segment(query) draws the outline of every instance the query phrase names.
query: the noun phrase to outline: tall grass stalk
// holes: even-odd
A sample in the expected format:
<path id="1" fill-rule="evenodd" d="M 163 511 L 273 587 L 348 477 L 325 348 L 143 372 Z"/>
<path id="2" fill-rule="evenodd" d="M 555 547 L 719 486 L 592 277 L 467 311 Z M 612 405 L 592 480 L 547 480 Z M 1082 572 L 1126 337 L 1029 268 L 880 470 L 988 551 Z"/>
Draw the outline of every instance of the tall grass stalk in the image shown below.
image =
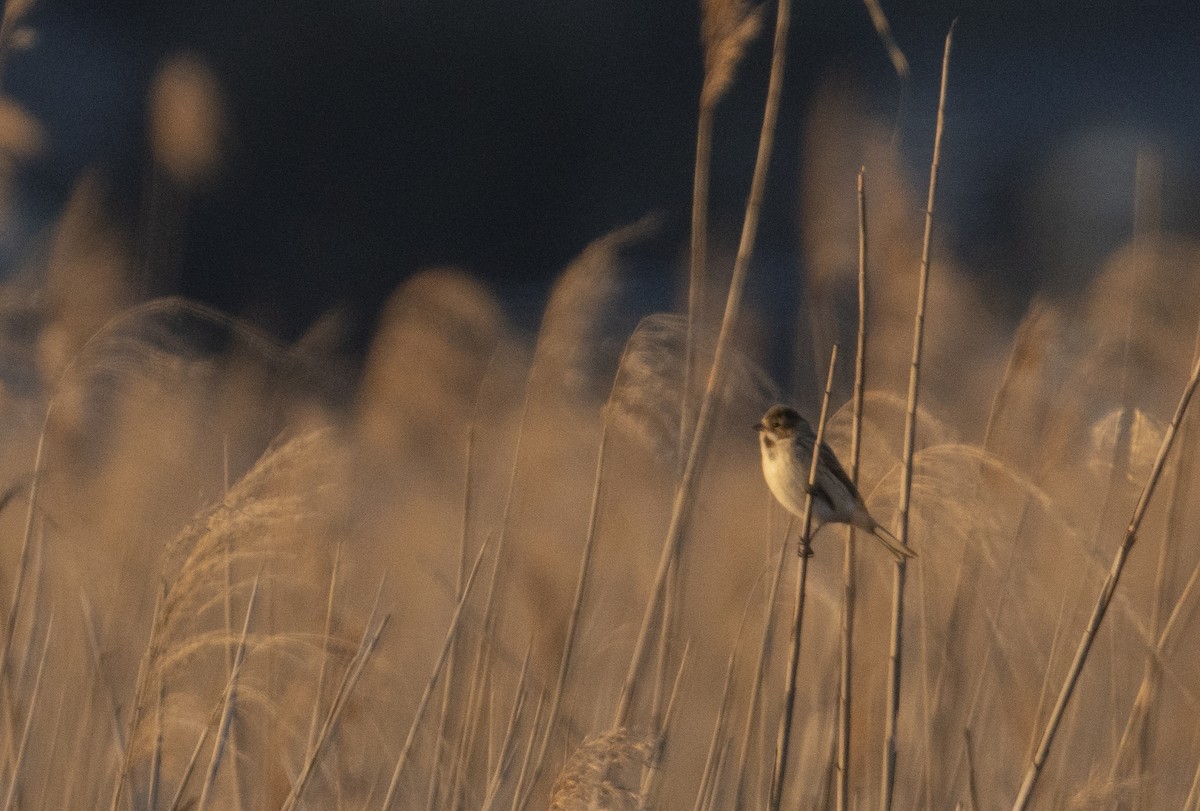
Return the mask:
<path id="1" fill-rule="evenodd" d="M 750 754 L 752 730 L 758 713 L 763 683 L 771 646 L 772 634 L 774 627 L 774 609 L 785 563 L 787 559 L 787 538 L 790 534 L 792 524 L 789 519 L 784 535 L 785 541 L 776 561 L 766 604 L 766 613 L 754 675 L 751 684 L 751 692 L 747 702 L 747 711 L 742 733 L 739 750 L 739 761 L 737 769 L 737 787 L 733 807 L 735 811 L 743 807 L 747 766 Z"/>
<path id="2" fill-rule="evenodd" d="M 705 277 L 708 254 L 708 210 L 713 132 L 716 108 L 731 84 L 734 73 L 748 43 L 758 32 L 761 22 L 761 7 L 750 9 L 743 0 L 701 0 L 701 37 L 704 48 L 704 76 L 699 105 L 692 199 L 687 328 L 681 397 L 681 415 L 679 433 L 678 460 L 682 464 L 687 451 L 693 423 L 691 402 L 693 378 L 696 371 L 698 338 L 702 331 Z"/>
<path id="3" fill-rule="evenodd" d="M 847 811 L 849 804 L 849 777 L 851 746 L 851 734 L 854 609 L 856 590 L 854 563 L 855 559 L 856 529 L 848 525 L 846 533 L 843 568 L 843 596 L 841 618 L 841 634 L 836 796 L 836 811 Z M 866 368 L 867 316 L 867 292 L 866 277 L 868 236 L 866 215 L 865 168 L 860 168 L 856 183 L 858 210 L 858 316 L 854 386 L 852 402 L 852 426 L 849 471 L 850 478 L 857 486 L 861 456 L 861 438 Z"/>
<path id="4" fill-rule="evenodd" d="M 314 693 L 313 709 L 310 719 L 309 731 L 305 749 L 306 757 L 310 756 L 315 746 L 320 724 L 320 713 L 325 686 L 332 657 L 331 653 L 332 627 L 335 605 L 335 597 L 337 581 L 343 549 L 340 542 L 336 548 L 330 575 L 327 596 L 326 614 L 324 624 L 321 665 Z"/>
<path id="5" fill-rule="evenodd" d="M 459 543 L 459 563 L 456 581 L 455 600 L 461 599 L 468 567 L 468 545 L 473 489 L 473 466 L 476 426 L 478 418 L 479 397 L 477 394 L 474 412 L 467 430 L 466 442 L 462 514 Z M 437 806 L 441 784 L 439 778 L 441 759 L 449 733 L 457 651 L 452 647 L 446 665 L 440 718 L 427 792 L 426 811 L 433 811 Z"/>
<path id="6" fill-rule="evenodd" d="M 499 750 L 498 759 L 492 774 L 483 806 L 483 811 L 491 811 L 495 806 L 499 792 L 509 772 L 515 747 L 519 719 L 527 697 L 529 669 L 533 648 L 532 637 L 527 647 L 518 681 L 512 710 L 506 728 L 503 741 Z"/>
<path id="7" fill-rule="evenodd" d="M 404 743 L 396 762 L 385 798 L 381 806 L 384 810 L 391 808 L 399 783 L 399 779 L 411 750 L 435 685 L 448 656 L 451 647 L 458 637 L 464 607 L 470 594 L 487 546 L 486 542 L 480 547 L 451 619 L 443 645 L 419 702 Z"/>
<path id="8" fill-rule="evenodd" d="M 746 280 L 755 245 L 761 208 L 774 141 L 775 127 L 779 110 L 790 20 L 790 0 L 779 0 L 768 90 L 754 171 L 740 239 L 720 330 L 687 459 L 675 494 L 670 522 L 652 587 L 614 716 L 614 727 L 626 727 L 632 705 L 634 689 L 642 672 L 646 651 L 652 632 L 661 619 L 660 611 L 664 588 L 673 560 L 683 537 L 697 489 L 702 457 L 716 423 L 717 395 L 724 379 L 725 363 L 738 317 Z"/>
<path id="9" fill-rule="evenodd" d="M 197 811 L 204 811 L 208 808 L 219 770 L 223 760 L 227 743 L 231 742 L 229 737 L 236 716 L 238 680 L 246 657 L 246 645 L 249 633 L 260 582 L 260 576 L 256 576 L 249 597 L 245 617 L 232 664 L 233 666 L 225 693 L 224 709 L 222 713 L 205 779 L 197 806 Z"/>
<path id="10" fill-rule="evenodd" d="M 529 739 L 513 793 L 510 811 L 518 811 L 522 806 L 524 798 L 524 789 L 531 770 L 534 752 L 538 745 L 542 716 L 545 709 L 546 692 L 544 688 L 539 692 L 538 701 L 531 724 Z"/>
<path id="11" fill-rule="evenodd" d="M 54 763 L 59 750 L 62 734 L 63 711 L 66 701 L 67 684 L 64 684 L 59 692 L 59 696 L 53 729 L 53 734 L 47 756 L 47 763 Z M 53 778 L 57 777 L 53 769 L 46 768 L 39 794 L 39 808 L 43 811 L 48 807 L 48 798 L 50 791 L 50 786 Z"/>
<path id="12" fill-rule="evenodd" d="M 1186 497 L 1191 488 L 1193 468 L 1192 455 L 1182 451 L 1176 457 L 1170 491 L 1166 525 L 1159 548 L 1151 606 L 1149 628 L 1151 635 L 1160 635 L 1163 629 L 1163 617 L 1170 574 L 1178 565 L 1178 535 L 1185 519 L 1189 502 Z M 1151 708 L 1156 697 L 1161 679 L 1160 650 L 1148 650 L 1143 665 L 1143 678 L 1118 744 L 1109 775 L 1110 780 L 1116 780 L 1120 775 L 1126 752 L 1132 741 L 1136 743 L 1135 758 L 1131 771 L 1136 774 L 1144 770 L 1148 747 L 1147 730 Z M 1186 450 L 1188 444 L 1190 422 L 1184 422 L 1180 428 L 1179 444 Z M 1193 357 L 1200 358 L 1200 329 L 1194 342 Z M 1139 155 L 1139 171 L 1142 162 Z"/>
<path id="13" fill-rule="evenodd" d="M 737 634 L 727 664 L 722 695 L 702 773 L 701 779 L 693 809 L 697 811 L 701 811 L 707 803 L 707 797 L 715 791 L 717 761 L 723 746 L 722 742 L 725 738 L 725 727 L 730 703 L 737 653 L 740 647 L 754 595 L 762 578 L 762 573 L 747 597 Z"/>
<path id="14" fill-rule="evenodd" d="M 212 725 L 216 719 L 224 702 L 223 697 L 211 714 L 211 718 L 203 726 L 199 737 L 195 745 L 182 775 L 171 802 L 168 806 L 169 811 L 175 811 L 181 807 L 184 791 L 199 759 L 200 754 L 211 730 Z"/>
<path id="15" fill-rule="evenodd" d="M 947 84 L 955 21 L 950 27 L 945 39 L 933 152 L 931 161 L 914 326 L 912 359 L 910 369 L 903 454 L 903 465 L 899 508 L 900 522 L 898 538 L 902 544 L 908 546 L 909 520 L 916 435 L 916 423 L 926 310 L 935 198 L 943 132 Z M 901 657 L 906 561 L 902 557 L 895 562 L 893 593 L 880 806 L 883 811 L 890 811 L 893 799 L 896 766 L 901 670 Z"/>
<path id="16" fill-rule="evenodd" d="M 1200 379 L 1200 357 L 1197 357 L 1171 421 L 1167 428 L 1147 482 L 1138 500 L 1121 544 L 1118 549 L 1080 642 L 1034 756 L 1026 771 L 1022 784 L 1013 806 L 1014 811 L 1026 808 L 1048 756 L 1060 722 L 1072 695 L 1097 633 L 1107 612 L 1144 517 L 1159 482 L 1167 457 Z"/>
<path id="17" fill-rule="evenodd" d="M 160 642 L 159 637 L 163 606 L 165 599 L 165 585 L 160 585 L 156 590 L 156 601 L 151 617 L 151 626 L 149 638 L 141 659 L 135 683 L 133 704 L 127 728 L 127 740 L 131 742 L 141 720 L 146 686 L 159 651 Z M 132 746 L 127 746 L 121 754 L 121 763 L 117 771 L 115 784 L 109 811 L 116 811 L 120 803 L 130 766 L 130 755 Z"/>
<path id="18" fill-rule="evenodd" d="M 771 811 L 779 811 L 786 782 L 796 693 L 797 673 L 799 665 L 807 581 L 808 562 L 812 555 L 810 544 L 812 531 L 813 492 L 821 457 L 820 449 L 823 439 L 839 346 L 834 344 L 831 352 L 826 384 L 818 421 L 807 482 L 808 488 L 801 523 L 795 597 L 793 605 L 791 640 L 784 692 L 784 711 L 779 721 L 769 805 Z"/>
<path id="19" fill-rule="evenodd" d="M 586 537 L 575 586 L 574 596 L 563 645 L 563 649 L 555 682 L 545 728 L 537 748 L 528 788 L 531 792 L 543 770 L 548 745 L 558 720 L 563 695 L 572 660 L 587 585 L 592 564 L 608 438 L 609 426 L 605 418 L 598 449 Z M 530 797 L 523 795 L 520 807 L 525 806 Z M 518 785 L 518 795 L 522 797 L 523 785 Z"/>
<path id="20" fill-rule="evenodd" d="M 34 530 L 34 520 L 38 510 L 37 499 L 42 470 L 46 435 L 48 429 L 51 409 L 48 407 L 38 440 L 29 490 L 25 526 L 15 574 L 15 580 L 7 618 L 5 622 L 3 639 L 0 643 L 0 686 L 5 698 L 4 719 L 6 735 L 6 759 L 10 761 L 15 752 L 15 709 L 10 689 L 9 679 L 12 672 L 11 649 L 22 602 L 22 598 L 28 571 Z"/>
<path id="21" fill-rule="evenodd" d="M 15 753 L 14 769 L 10 778 L 3 811 L 9 811 L 14 807 L 23 767 L 35 715 L 38 709 L 38 700 L 42 687 L 44 670 L 53 635 L 54 623 L 54 613 L 52 609 L 47 622 L 44 642 L 35 678 L 30 695 L 29 704 L 18 747 Z"/>
<path id="22" fill-rule="evenodd" d="M 315 766 L 338 725 L 342 713 L 367 663 L 376 649 L 378 641 L 390 620 L 390 615 L 385 615 L 376 623 L 376 616 L 383 584 L 382 580 L 357 649 L 342 677 L 318 734 L 315 747 L 305 760 L 289 794 L 281 806 L 281 811 L 293 811 L 299 804 Z"/>

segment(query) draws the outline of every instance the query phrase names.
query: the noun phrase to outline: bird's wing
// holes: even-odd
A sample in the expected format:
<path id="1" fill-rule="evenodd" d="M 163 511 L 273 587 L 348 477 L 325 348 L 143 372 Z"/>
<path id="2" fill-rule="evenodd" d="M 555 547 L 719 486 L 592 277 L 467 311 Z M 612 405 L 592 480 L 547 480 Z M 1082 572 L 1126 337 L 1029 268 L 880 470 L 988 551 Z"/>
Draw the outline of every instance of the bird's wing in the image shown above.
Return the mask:
<path id="1" fill-rule="evenodd" d="M 861 497 L 855 485 L 846 472 L 832 450 L 826 443 L 822 441 L 820 449 L 820 464 L 826 468 L 836 480 L 840 482 L 856 500 L 861 501 Z"/>

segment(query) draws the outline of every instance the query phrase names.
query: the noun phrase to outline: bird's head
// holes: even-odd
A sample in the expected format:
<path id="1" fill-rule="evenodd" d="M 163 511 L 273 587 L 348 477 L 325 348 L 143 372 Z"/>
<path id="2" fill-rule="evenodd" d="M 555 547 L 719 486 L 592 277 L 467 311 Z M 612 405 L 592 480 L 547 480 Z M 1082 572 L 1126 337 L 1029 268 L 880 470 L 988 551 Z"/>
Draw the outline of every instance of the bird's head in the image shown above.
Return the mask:
<path id="1" fill-rule="evenodd" d="M 753 428 L 763 437 L 773 440 L 780 440 L 789 438 L 808 427 L 806 420 L 792 407 L 778 403 L 770 408 Z"/>

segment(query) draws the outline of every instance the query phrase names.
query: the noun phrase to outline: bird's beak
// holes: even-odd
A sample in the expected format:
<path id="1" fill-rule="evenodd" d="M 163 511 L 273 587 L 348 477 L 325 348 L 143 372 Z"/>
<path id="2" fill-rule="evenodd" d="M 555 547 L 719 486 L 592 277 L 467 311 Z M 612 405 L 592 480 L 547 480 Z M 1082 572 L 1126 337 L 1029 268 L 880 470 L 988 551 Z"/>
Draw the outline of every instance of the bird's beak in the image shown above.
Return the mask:
<path id="1" fill-rule="evenodd" d="M 765 426 L 760 422 L 755 424 L 751 427 L 757 432 L 761 432 L 765 430 Z"/>

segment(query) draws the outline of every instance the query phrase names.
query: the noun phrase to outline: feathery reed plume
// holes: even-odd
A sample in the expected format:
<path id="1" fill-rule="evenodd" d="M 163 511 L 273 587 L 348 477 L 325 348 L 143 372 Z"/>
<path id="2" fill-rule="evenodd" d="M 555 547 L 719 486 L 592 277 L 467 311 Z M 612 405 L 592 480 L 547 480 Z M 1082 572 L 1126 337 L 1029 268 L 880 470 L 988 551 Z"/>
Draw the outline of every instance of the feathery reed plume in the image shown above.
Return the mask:
<path id="1" fill-rule="evenodd" d="M 903 457 L 904 461 L 899 509 L 900 518 L 899 539 L 901 544 L 908 545 L 909 515 L 912 484 L 912 464 L 916 439 L 916 417 L 925 322 L 925 310 L 930 262 L 934 206 L 943 130 L 949 62 L 956 20 L 950 27 L 945 39 L 933 153 L 931 162 L 913 339 L 913 350 L 910 371 Z M 881 798 L 881 811 L 890 811 L 893 797 L 897 752 L 897 725 L 899 709 L 901 666 L 901 638 L 903 619 L 906 561 L 900 558 L 895 562 L 886 712 L 885 721 Z"/>
<path id="2" fill-rule="evenodd" d="M 637 776 L 650 755 L 652 743 L 649 739 L 636 736 L 626 729 L 615 728 L 587 738 L 565 764 L 554 784 L 549 807 L 550 811 L 588 811 L 600 808 L 616 811 L 633 811 L 638 803 Z"/>
<path id="3" fill-rule="evenodd" d="M 856 593 L 855 573 L 854 568 L 856 531 L 853 526 L 847 526 L 846 533 L 843 568 L 843 595 L 841 619 L 841 660 L 839 690 L 839 720 L 837 734 L 837 760 L 836 805 L 837 811 L 847 811 L 849 803 L 849 778 L 851 739 L 854 604 Z M 866 271 L 867 265 L 867 240 L 866 199 L 864 179 L 865 168 L 860 168 L 856 183 L 858 206 L 859 239 L 858 296 L 858 316 L 852 415 L 851 447 L 848 473 L 852 482 L 858 487 L 866 371 L 867 299 Z"/>
<path id="4" fill-rule="evenodd" d="M 758 224 L 773 144 L 782 88 L 788 30 L 790 23 L 790 0 L 780 0 L 778 4 L 772 62 L 758 151 L 738 251 L 726 301 L 726 305 L 692 441 L 674 499 L 671 518 L 660 559 L 626 677 L 614 716 L 614 728 L 626 727 L 632 704 L 634 687 L 642 670 L 646 651 L 654 627 L 661 623 L 661 604 L 667 578 L 679 547 L 695 496 L 702 458 L 715 423 L 716 398 L 724 379 L 726 361 L 757 236 Z"/>
<path id="5" fill-rule="evenodd" d="M 839 346 L 834 344 L 831 351 L 829 366 L 813 447 L 807 483 L 804 511 L 801 520 L 795 599 L 793 604 L 792 629 L 784 693 L 784 708 L 778 726 L 769 808 L 776 811 L 780 808 L 789 764 L 789 753 L 796 694 L 796 688 L 807 586 L 808 562 L 812 555 L 810 546 L 812 533 L 813 495 L 822 453 L 818 451 L 822 447 Z"/>
<path id="6" fill-rule="evenodd" d="M 1027 807 L 1052 745 L 1060 722 L 1073 693 L 1093 643 L 1109 607 L 1166 462 L 1167 456 L 1173 445 L 1177 432 L 1197 386 L 1200 382 L 1200 356 L 1198 356 L 1164 437 L 1148 479 L 1135 507 L 1123 540 L 1118 549 L 1060 691 L 1055 705 L 1045 726 L 1042 738 L 1027 770 L 1013 807 L 1014 811 L 1019 811 Z"/>

